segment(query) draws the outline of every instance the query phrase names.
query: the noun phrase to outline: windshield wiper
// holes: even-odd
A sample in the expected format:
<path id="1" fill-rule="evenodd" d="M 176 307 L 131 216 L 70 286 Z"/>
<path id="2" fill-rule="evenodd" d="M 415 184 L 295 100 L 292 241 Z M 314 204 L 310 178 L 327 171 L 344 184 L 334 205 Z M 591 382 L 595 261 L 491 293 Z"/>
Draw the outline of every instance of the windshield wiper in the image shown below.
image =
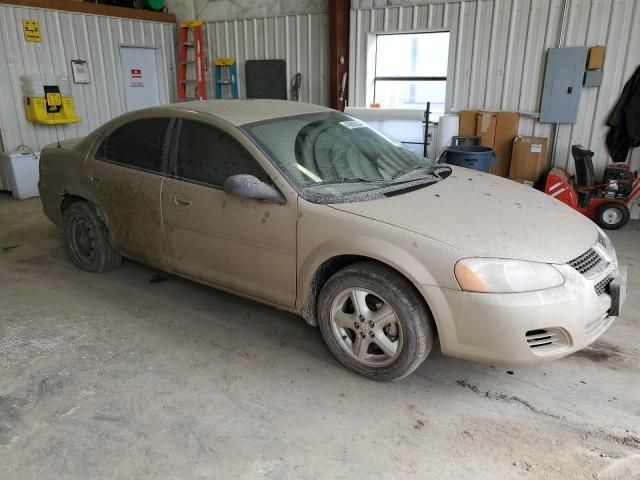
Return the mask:
<path id="1" fill-rule="evenodd" d="M 308 185 L 310 187 L 329 185 L 335 184 L 348 183 L 389 183 L 393 180 L 378 179 L 374 179 L 359 177 L 354 177 L 350 178 L 344 178 L 328 181 L 319 182 Z"/>
<path id="2" fill-rule="evenodd" d="M 375 179 L 360 177 L 343 178 L 334 180 L 314 183 L 306 186 L 311 187 L 352 183 L 368 183 L 388 185 L 395 185 L 420 181 L 421 180 L 432 180 L 434 183 L 444 178 L 437 173 L 440 171 L 451 171 L 450 167 L 446 165 L 417 165 L 389 179 Z"/>
<path id="3" fill-rule="evenodd" d="M 436 177 L 439 181 L 443 178 L 437 173 L 440 171 L 445 171 L 450 172 L 451 170 L 449 166 L 445 165 L 417 165 L 402 172 L 392 178 L 393 183 L 405 183 L 411 181 L 417 180 L 423 177 Z"/>

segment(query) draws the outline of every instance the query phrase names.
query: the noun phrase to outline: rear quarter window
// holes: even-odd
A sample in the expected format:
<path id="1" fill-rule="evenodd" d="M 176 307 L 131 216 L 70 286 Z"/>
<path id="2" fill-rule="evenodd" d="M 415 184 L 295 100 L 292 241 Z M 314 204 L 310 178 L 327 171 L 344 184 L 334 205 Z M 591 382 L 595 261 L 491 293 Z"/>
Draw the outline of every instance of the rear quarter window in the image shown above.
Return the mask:
<path id="1" fill-rule="evenodd" d="M 165 172 L 168 146 L 167 132 L 170 120 L 169 118 L 148 118 L 134 121 L 121 126 L 112 132 L 101 144 L 98 148 L 95 155 L 97 159 L 153 172 Z"/>

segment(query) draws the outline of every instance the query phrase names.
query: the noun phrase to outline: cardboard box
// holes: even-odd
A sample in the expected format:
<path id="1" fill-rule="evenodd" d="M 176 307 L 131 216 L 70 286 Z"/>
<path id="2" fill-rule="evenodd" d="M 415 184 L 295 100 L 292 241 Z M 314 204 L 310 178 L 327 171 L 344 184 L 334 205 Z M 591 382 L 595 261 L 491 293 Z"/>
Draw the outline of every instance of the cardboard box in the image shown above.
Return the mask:
<path id="1" fill-rule="evenodd" d="M 589 49 L 587 65 L 587 70 L 598 70 L 603 68 L 604 64 L 605 46 L 594 46 Z"/>
<path id="2" fill-rule="evenodd" d="M 494 143 L 494 151 L 498 160 L 496 164 L 490 169 L 490 173 L 507 178 L 509 175 L 513 143 L 518 134 L 519 113 L 513 112 L 497 112 L 497 119 Z"/>
<path id="3" fill-rule="evenodd" d="M 476 135 L 477 110 L 468 110 L 466 111 L 461 111 L 459 114 L 459 131 L 458 135 L 463 136 L 472 136 Z"/>
<path id="4" fill-rule="evenodd" d="M 536 183 L 540 178 L 544 172 L 546 164 L 546 156 L 548 139 L 544 137 L 536 137 L 518 136 L 513 143 L 509 178 L 518 181 L 522 183 L 527 182 Z"/>
<path id="5" fill-rule="evenodd" d="M 495 139 L 495 135 L 497 119 L 497 112 L 479 112 L 477 115 L 476 135 L 480 137 L 482 146 L 493 148 Z"/>
<path id="6" fill-rule="evenodd" d="M 491 168 L 490 173 L 504 177 L 508 177 L 511 159 L 511 153 L 513 141 L 517 135 L 519 119 L 519 114 L 515 112 L 479 112 L 477 118 L 477 127 L 476 134 L 480 136 L 482 145 L 488 147 L 493 148 L 497 158 L 497 163 Z"/>

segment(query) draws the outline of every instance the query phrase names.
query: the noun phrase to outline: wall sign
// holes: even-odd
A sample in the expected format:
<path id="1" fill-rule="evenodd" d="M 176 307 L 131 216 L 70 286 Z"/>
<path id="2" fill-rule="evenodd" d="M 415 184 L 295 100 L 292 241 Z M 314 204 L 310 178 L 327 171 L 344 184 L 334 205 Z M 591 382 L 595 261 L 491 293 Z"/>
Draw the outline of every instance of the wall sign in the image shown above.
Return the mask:
<path id="1" fill-rule="evenodd" d="M 74 83 L 79 84 L 90 84 L 91 82 L 88 66 L 87 62 L 83 60 L 71 60 L 71 64 L 73 79 Z"/>
<path id="2" fill-rule="evenodd" d="M 25 41 L 30 42 L 42 42 L 41 37 L 38 20 L 23 20 L 23 25 L 24 35 Z"/>
<path id="3" fill-rule="evenodd" d="M 131 78 L 129 82 L 129 87 L 132 88 L 144 88 L 144 84 L 142 80 L 142 69 L 140 68 L 132 68 L 130 71 L 130 76 Z"/>

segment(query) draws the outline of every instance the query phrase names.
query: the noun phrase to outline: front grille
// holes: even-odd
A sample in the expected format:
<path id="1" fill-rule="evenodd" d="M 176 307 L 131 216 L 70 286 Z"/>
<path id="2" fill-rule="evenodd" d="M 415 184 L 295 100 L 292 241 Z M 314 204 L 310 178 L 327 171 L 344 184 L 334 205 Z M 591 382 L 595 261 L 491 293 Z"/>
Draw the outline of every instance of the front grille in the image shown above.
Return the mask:
<path id="1" fill-rule="evenodd" d="M 554 333 L 547 331 L 549 330 L 540 329 L 536 330 L 531 330 L 526 333 L 527 342 L 531 348 L 535 348 L 554 343 L 556 341 L 556 337 Z"/>
<path id="2" fill-rule="evenodd" d="M 578 271 L 579 273 L 584 274 L 597 267 L 603 260 L 599 253 L 595 249 L 591 248 L 583 254 L 568 262 L 568 264 Z"/>
<path id="3" fill-rule="evenodd" d="M 597 295 L 601 295 L 606 292 L 608 292 L 609 286 L 613 279 L 611 276 L 609 276 L 604 278 L 594 285 L 594 289 Z"/>
<path id="4" fill-rule="evenodd" d="M 598 233 L 598 242 L 600 245 L 606 249 L 608 248 L 608 244 L 606 239 L 602 234 Z"/>
<path id="5" fill-rule="evenodd" d="M 545 329 L 541 329 L 531 330 L 526 332 L 526 340 L 533 353 L 537 355 L 546 355 L 556 353 L 569 347 L 569 342 L 567 334 L 561 328 L 547 328 Z"/>

